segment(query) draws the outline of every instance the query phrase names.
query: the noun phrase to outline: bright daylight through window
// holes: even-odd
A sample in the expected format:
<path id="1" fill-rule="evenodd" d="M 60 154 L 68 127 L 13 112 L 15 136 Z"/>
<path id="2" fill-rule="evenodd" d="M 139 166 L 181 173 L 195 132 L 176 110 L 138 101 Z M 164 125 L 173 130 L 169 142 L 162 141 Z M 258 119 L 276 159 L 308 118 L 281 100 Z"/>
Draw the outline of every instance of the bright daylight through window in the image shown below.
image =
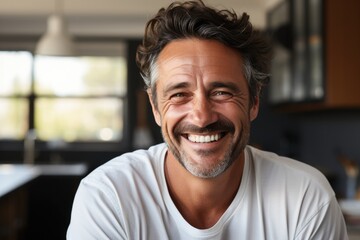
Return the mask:
<path id="1" fill-rule="evenodd" d="M 1 120 L 0 131 L 0 139 L 13 140 L 22 140 L 30 128 L 35 128 L 39 140 L 48 141 L 60 140 L 68 142 L 79 141 L 83 142 L 110 141 L 119 141 L 123 138 L 124 118 L 124 102 L 127 96 L 127 64 L 125 56 L 90 56 L 68 57 L 33 56 L 31 53 L 22 51 L 1 51 L 0 56 L 0 116 Z M 34 126 L 30 126 L 31 121 Z"/>

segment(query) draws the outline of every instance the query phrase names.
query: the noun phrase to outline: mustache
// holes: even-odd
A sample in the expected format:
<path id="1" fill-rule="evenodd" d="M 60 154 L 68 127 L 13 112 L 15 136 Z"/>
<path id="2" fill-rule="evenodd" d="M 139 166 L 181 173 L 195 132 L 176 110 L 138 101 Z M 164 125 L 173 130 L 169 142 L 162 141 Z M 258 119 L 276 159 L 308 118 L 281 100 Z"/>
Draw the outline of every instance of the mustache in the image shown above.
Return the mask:
<path id="1" fill-rule="evenodd" d="M 181 122 L 174 128 L 174 132 L 176 135 L 179 134 L 186 132 L 198 133 L 201 134 L 208 133 L 216 131 L 221 132 L 234 132 L 235 128 L 234 124 L 230 121 L 226 119 L 219 119 L 219 120 L 204 127 L 199 127 L 195 125 L 189 123 Z"/>

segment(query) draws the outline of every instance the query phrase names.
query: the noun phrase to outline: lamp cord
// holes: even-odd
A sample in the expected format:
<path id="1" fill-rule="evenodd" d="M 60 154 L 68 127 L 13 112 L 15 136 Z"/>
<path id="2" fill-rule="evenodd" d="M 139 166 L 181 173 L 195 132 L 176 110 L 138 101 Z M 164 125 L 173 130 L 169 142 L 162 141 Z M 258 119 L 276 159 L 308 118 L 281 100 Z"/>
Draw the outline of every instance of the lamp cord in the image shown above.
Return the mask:
<path id="1" fill-rule="evenodd" d="M 62 15 L 62 13 L 64 5 L 63 0 L 55 0 L 55 14 Z"/>

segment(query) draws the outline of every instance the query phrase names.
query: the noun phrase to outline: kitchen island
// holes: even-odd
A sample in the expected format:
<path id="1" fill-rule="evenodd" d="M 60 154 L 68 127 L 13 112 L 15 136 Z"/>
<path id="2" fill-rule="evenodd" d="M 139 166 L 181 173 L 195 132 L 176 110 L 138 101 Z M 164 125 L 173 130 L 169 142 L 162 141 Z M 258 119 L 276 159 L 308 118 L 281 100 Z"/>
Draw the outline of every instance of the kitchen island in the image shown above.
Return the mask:
<path id="1" fill-rule="evenodd" d="M 40 170 L 33 166 L 27 165 L 2 164 L 0 167 L 0 239 L 22 239 L 24 236 L 24 232 L 26 228 L 27 200 L 27 188 L 28 184 L 40 175 Z"/>
<path id="2" fill-rule="evenodd" d="M 37 168 L 31 165 L 9 164 L 1 164 L 0 167 L 0 198 L 25 185 L 40 175 L 40 170 Z"/>
<path id="3" fill-rule="evenodd" d="M 0 164 L 0 239 L 8 240 L 19 239 L 30 239 L 27 237 L 34 236 L 33 229 L 41 228 L 45 224 L 44 220 L 51 223 L 52 219 L 46 218 L 39 222 L 38 217 L 50 216 L 58 221 L 62 217 L 57 213 L 51 213 L 55 211 L 64 212 L 69 212 L 71 208 L 71 200 L 78 183 L 83 176 L 87 173 L 87 164 L 37 164 L 33 165 L 25 164 Z M 63 206 L 58 205 L 65 200 L 61 198 L 68 192 L 72 195 L 67 197 L 67 204 Z M 68 216 L 62 218 L 62 222 L 57 224 L 67 225 Z M 54 192 L 63 193 L 55 196 Z M 45 228 L 42 232 L 46 232 Z M 50 208 L 47 211 L 46 207 Z"/>

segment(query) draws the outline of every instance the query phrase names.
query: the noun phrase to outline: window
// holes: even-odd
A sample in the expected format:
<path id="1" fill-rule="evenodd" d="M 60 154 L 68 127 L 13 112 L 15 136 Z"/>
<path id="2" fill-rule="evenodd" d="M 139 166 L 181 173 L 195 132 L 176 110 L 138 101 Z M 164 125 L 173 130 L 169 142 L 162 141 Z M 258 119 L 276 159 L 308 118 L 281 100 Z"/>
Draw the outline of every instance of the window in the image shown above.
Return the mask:
<path id="1" fill-rule="evenodd" d="M 28 97 L 31 92 L 31 86 L 32 64 L 33 56 L 28 52 L 0 52 L 0 117 L 1 121 L 0 128 L 0 139 L 10 139 L 18 140 L 23 138 L 28 128 L 28 123 L 27 118 L 29 110 Z"/>
<path id="2" fill-rule="evenodd" d="M 80 143 L 119 143 L 125 139 L 124 130 L 126 126 L 125 112 L 127 99 L 127 63 L 123 43 L 106 44 L 89 44 L 80 46 L 82 54 L 77 57 L 54 57 L 33 55 L 27 51 L 0 51 L 0 118 L 2 119 L 0 127 L 0 140 L 23 140 L 29 129 L 35 129 L 38 140 L 46 142 Z"/>

